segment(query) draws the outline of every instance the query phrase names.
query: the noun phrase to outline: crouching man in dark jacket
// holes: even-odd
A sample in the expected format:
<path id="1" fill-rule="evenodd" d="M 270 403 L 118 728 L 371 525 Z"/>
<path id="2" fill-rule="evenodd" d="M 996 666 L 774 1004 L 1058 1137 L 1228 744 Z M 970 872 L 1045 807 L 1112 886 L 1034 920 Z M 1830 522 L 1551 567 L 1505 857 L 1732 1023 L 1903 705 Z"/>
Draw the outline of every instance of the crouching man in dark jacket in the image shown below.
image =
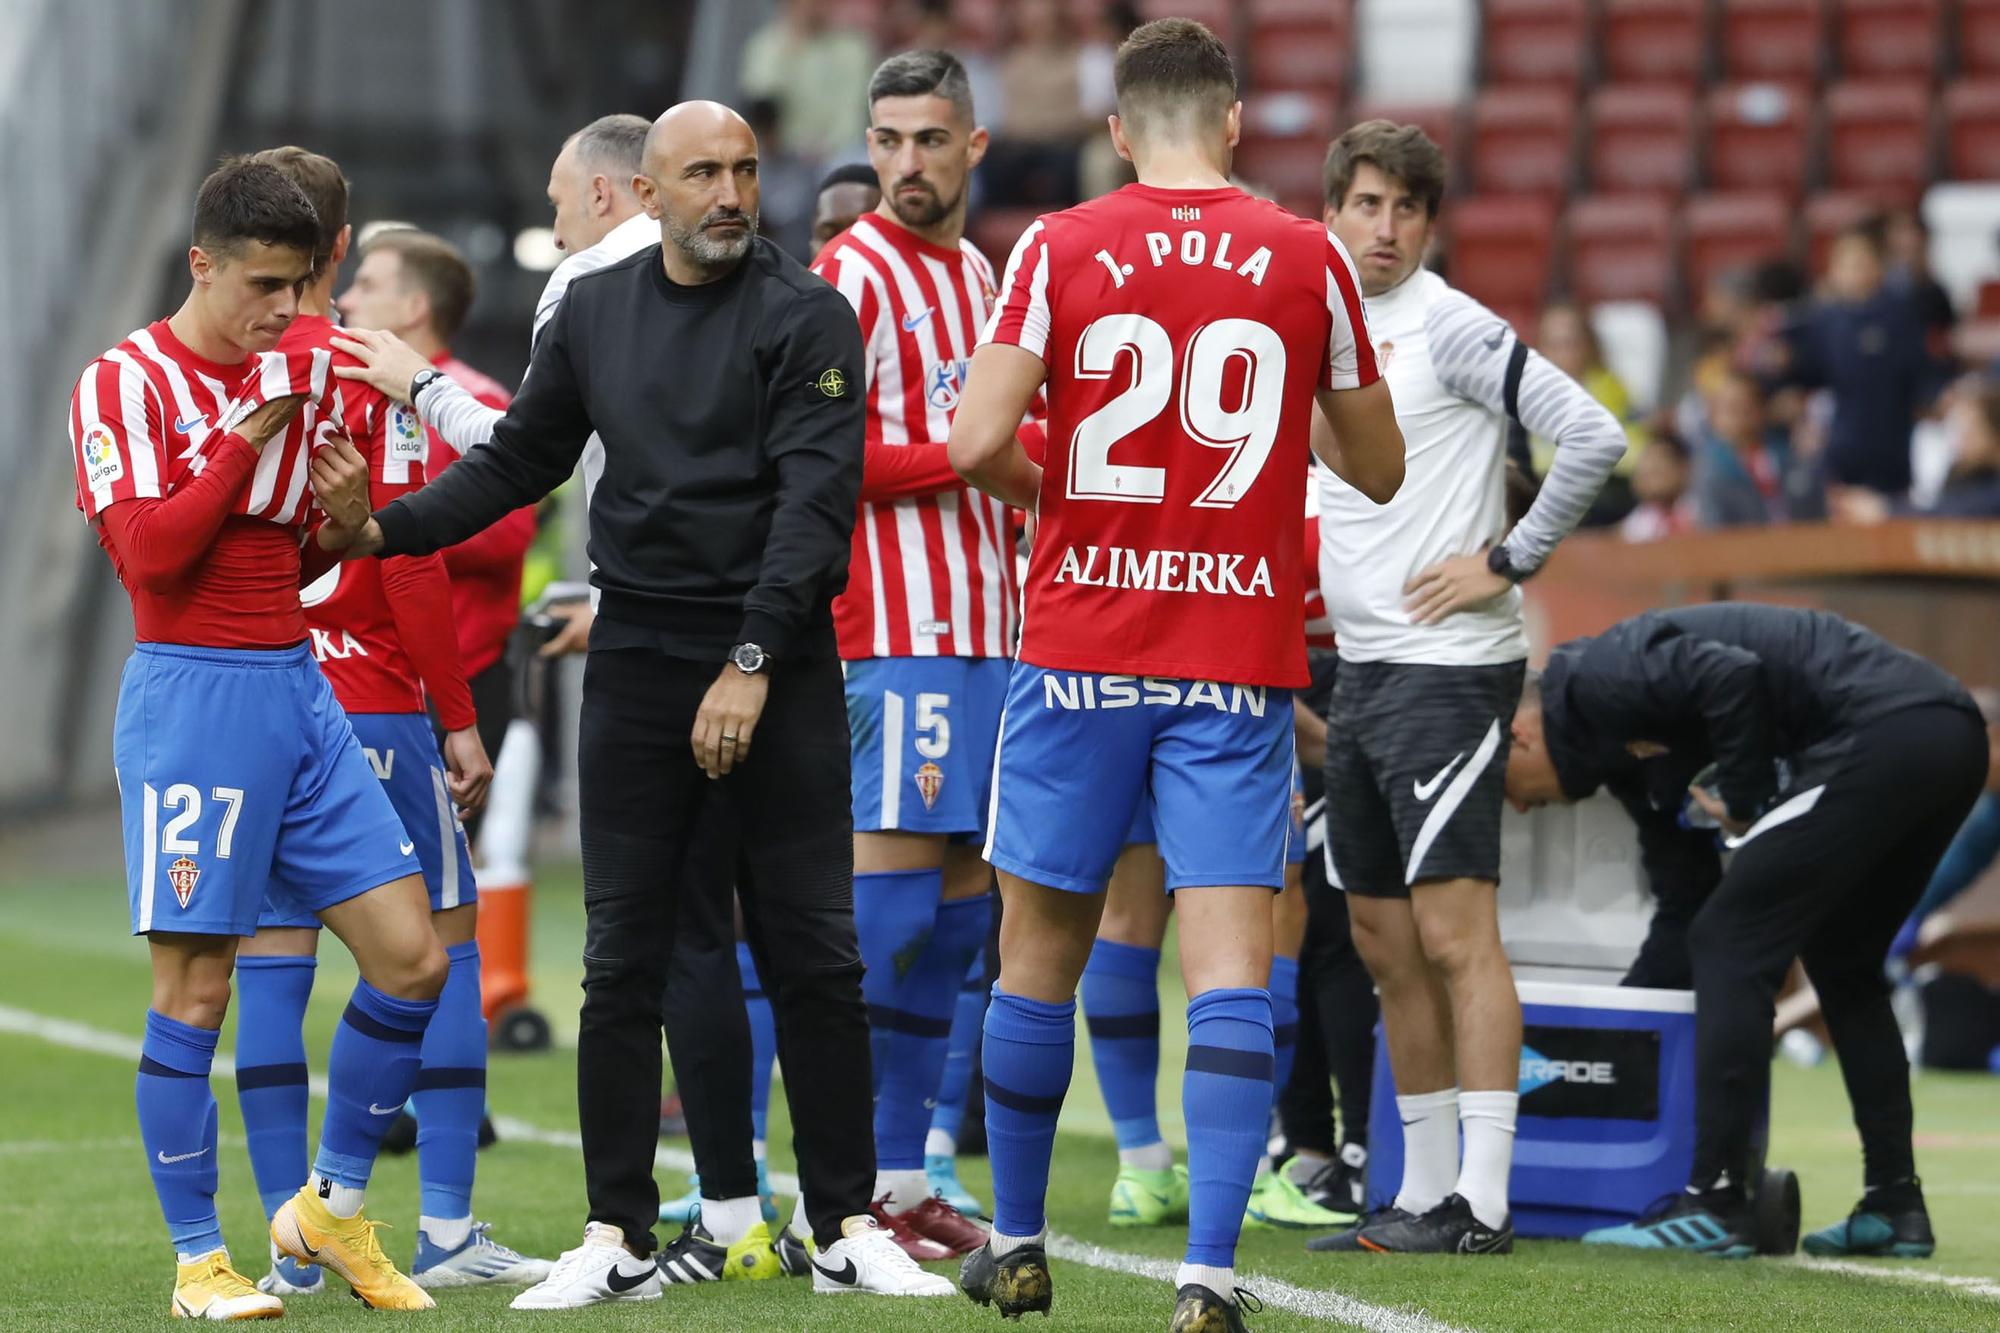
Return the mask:
<path id="1" fill-rule="evenodd" d="M 1775 994 L 1792 959 L 1800 956 L 1821 1000 L 1863 1143 L 1866 1195 L 1849 1217 L 1807 1237 L 1808 1253 L 1928 1256 L 1934 1243 L 1914 1165 L 1908 1067 L 1884 975 L 1886 951 L 1982 787 L 1988 764 L 1983 722 L 1969 694 L 1945 672 L 1835 615 L 1773 606 L 1718 604 L 1648 613 L 1557 648 L 1539 679 L 1532 678 L 1515 721 L 1505 791 L 1517 808 L 1582 799 L 1603 785 L 1627 802 L 1695 824 L 1713 823 L 1732 855 L 1720 882 L 1687 927 L 1687 942 L 1696 997 L 1696 1147 L 1688 1190 L 1632 1224 L 1589 1233 L 1587 1241 L 1738 1256 L 1751 1254 L 1746 1181 L 1756 1123 L 1767 1103 Z"/>

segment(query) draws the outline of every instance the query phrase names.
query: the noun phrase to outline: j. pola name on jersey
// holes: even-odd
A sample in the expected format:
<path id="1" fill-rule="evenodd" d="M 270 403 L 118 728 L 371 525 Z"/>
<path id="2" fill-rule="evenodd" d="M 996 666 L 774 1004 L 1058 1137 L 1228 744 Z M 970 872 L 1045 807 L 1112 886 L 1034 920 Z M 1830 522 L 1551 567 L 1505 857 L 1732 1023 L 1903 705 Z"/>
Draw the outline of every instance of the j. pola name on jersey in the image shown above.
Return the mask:
<path id="1" fill-rule="evenodd" d="M 1244 555 L 1201 551 L 1153 550 L 1142 552 L 1131 548 L 1085 545 L 1080 551 L 1074 546 L 1065 548 L 1053 581 L 1097 587 L 1251 597 L 1274 597 L 1273 581 L 1266 558 L 1260 557 L 1246 571 Z"/>
<path id="2" fill-rule="evenodd" d="M 1259 246 L 1245 257 L 1232 255 L 1233 234 L 1226 231 L 1213 238 L 1203 231 L 1191 228 L 1174 237 L 1164 232 L 1146 232 L 1143 238 L 1150 267 L 1157 269 L 1174 260 L 1187 267 L 1210 267 L 1233 273 L 1260 287 L 1273 257 L 1269 247 Z M 1093 255 L 1108 268 L 1115 287 L 1121 287 L 1136 270 L 1135 263 L 1121 261 L 1104 248 Z"/>
<path id="3" fill-rule="evenodd" d="M 1219 713 L 1240 714 L 1246 711 L 1253 717 L 1264 717 L 1268 701 L 1265 687 L 1125 675 L 1060 675 L 1052 673 L 1043 675 L 1045 709 L 1108 710 L 1140 706 L 1157 707 L 1208 707 Z"/>

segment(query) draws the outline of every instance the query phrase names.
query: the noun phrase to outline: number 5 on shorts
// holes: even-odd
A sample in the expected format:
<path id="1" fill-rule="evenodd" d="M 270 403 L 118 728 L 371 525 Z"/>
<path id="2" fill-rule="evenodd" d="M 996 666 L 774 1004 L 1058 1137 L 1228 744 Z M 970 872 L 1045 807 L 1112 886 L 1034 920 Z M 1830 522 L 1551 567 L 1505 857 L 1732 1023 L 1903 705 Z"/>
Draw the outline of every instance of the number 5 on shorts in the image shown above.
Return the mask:
<path id="1" fill-rule="evenodd" d="M 947 711 L 950 705 L 950 695 L 942 692 L 920 692 L 915 697 L 913 747 L 919 756 L 933 760 L 944 758 L 950 747 L 950 725 Z M 899 731 L 905 707 L 905 697 L 896 691 L 884 691 L 885 709 L 891 731 Z"/>

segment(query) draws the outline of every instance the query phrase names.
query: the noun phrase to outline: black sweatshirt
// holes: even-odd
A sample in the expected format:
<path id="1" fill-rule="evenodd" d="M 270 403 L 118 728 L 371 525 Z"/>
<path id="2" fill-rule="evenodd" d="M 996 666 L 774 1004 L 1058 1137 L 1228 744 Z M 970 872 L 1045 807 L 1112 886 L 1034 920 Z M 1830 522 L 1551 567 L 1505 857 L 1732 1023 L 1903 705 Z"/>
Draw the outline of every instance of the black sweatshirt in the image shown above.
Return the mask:
<path id="1" fill-rule="evenodd" d="M 1856 729 L 1904 709 L 1936 703 L 1978 714 L 1967 690 L 1942 669 L 1831 613 L 1766 605 L 1720 603 L 1640 614 L 1594 636 L 1562 645 L 1552 653 L 1541 684 L 1545 739 L 1565 795 L 1579 800 L 1604 783 L 1630 807 L 1640 799 L 1656 811 L 1677 812 L 1691 779 L 1715 761 L 1717 786 L 1733 818 L 1748 820 L 1762 814 L 1779 792 L 1775 760 L 1785 758 L 1794 770 L 1794 782 L 1848 755 Z M 1635 740 L 1666 746 L 1665 753 L 1642 758 L 1630 752 Z"/>
<path id="2" fill-rule="evenodd" d="M 606 466 L 590 503 L 588 549 L 601 599 L 593 647 L 652 646 L 672 656 L 721 662 L 735 643 L 755 642 L 777 659 L 823 657 L 835 651 L 830 602 L 845 586 L 863 462 L 862 345 L 852 310 L 839 292 L 760 238 L 736 270 L 720 280 L 690 288 L 667 280 L 657 245 L 575 281 L 539 339 L 525 381 L 492 436 L 423 488 L 378 510 L 385 556 L 426 553 L 459 543 L 519 507 L 540 500 L 569 477 L 592 430 L 603 439 Z"/>

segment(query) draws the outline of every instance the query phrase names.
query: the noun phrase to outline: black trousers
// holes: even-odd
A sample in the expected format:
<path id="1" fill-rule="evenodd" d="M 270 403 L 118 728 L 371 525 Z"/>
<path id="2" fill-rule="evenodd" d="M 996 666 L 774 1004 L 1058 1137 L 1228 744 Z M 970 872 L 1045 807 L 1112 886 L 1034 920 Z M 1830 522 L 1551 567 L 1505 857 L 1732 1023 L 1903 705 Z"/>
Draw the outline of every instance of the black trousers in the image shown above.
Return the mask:
<path id="1" fill-rule="evenodd" d="M 1354 946 L 1345 893 L 1329 884 L 1321 852 L 1309 851 L 1302 871 L 1309 916 L 1299 964 L 1299 1034 L 1292 1078 L 1277 1096 L 1280 1119 L 1290 1146 L 1332 1156 L 1338 1146 L 1351 1143 L 1366 1147 L 1379 1002 L 1372 979 Z M 1318 774 L 1305 774 L 1310 799 Z M 1335 1087 L 1338 1091 L 1338 1129 L 1335 1125 Z"/>
<path id="2" fill-rule="evenodd" d="M 1706 1188 L 1724 1171 L 1739 1186 L 1748 1174 L 1754 1128 L 1767 1105 L 1775 995 L 1793 958 L 1800 957 L 1820 999 L 1863 1145 L 1865 1182 L 1872 1189 L 1914 1176 L 1908 1064 L 1883 970 L 1888 947 L 1976 798 L 1987 773 L 1987 745 L 1982 722 L 1971 710 L 1935 705 L 1904 710 L 1858 729 L 1839 758 L 1807 766 L 1736 854 L 1711 898 L 1693 918 L 1688 934 L 1696 1002 L 1696 1145 L 1691 1182 Z"/>
<path id="3" fill-rule="evenodd" d="M 649 1250 L 659 1197 L 652 1171 L 661 1076 L 661 1013 L 692 846 L 719 831 L 736 839 L 738 881 L 749 941 L 779 1017 L 779 1053 L 794 1102 L 792 1116 L 807 1213 L 821 1246 L 835 1241 L 842 1218 L 867 1212 L 875 1171 L 867 1025 L 853 915 L 849 743 L 842 678 L 836 661 L 790 663 L 776 668 L 749 758 L 731 775 L 713 783 L 696 765 L 689 745 L 696 711 L 720 668 L 632 648 L 589 653 L 579 728 L 580 817 L 587 921 L 578 1056 L 579 1108 L 591 1220 L 618 1225 L 633 1245 Z"/>

